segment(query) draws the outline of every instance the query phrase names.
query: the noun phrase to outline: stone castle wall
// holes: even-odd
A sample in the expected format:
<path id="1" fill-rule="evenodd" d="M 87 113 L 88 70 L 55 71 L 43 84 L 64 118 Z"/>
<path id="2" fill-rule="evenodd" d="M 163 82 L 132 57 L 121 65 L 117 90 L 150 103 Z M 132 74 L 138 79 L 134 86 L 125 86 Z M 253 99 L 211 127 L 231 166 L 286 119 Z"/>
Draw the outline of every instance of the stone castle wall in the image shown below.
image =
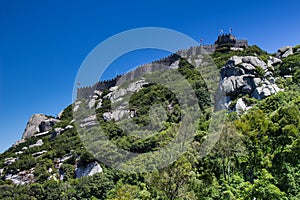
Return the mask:
<path id="1" fill-rule="evenodd" d="M 136 78 L 144 75 L 151 72 L 168 69 L 171 64 L 180 58 L 180 56 L 176 54 L 173 54 L 169 56 L 153 62 L 151 63 L 140 66 L 134 70 L 127 73 L 123 75 L 120 75 L 113 79 L 105 81 L 100 81 L 95 84 L 92 86 L 90 86 L 78 88 L 77 93 L 77 97 L 78 99 L 83 98 L 87 98 L 93 94 L 93 91 L 98 90 L 102 91 L 111 87 L 122 84 L 128 80 L 132 80 Z"/>
<path id="2" fill-rule="evenodd" d="M 93 85 L 93 86 L 78 88 L 77 93 L 77 98 L 87 98 L 92 95 L 94 90 L 104 90 L 109 88 L 123 83 L 129 80 L 132 80 L 138 77 L 148 73 L 160 70 L 168 69 L 170 65 L 181 57 L 186 58 L 190 57 L 191 55 L 210 54 L 214 53 L 219 45 L 228 43 L 232 43 L 234 47 L 243 48 L 248 48 L 248 40 L 236 40 L 234 36 L 230 34 L 226 34 L 219 36 L 217 41 L 212 45 L 205 45 L 195 46 L 188 49 L 182 50 L 177 51 L 176 53 L 169 56 L 153 62 L 148 64 L 143 65 L 139 67 L 134 70 L 110 80 L 104 81 L 100 81 Z"/>

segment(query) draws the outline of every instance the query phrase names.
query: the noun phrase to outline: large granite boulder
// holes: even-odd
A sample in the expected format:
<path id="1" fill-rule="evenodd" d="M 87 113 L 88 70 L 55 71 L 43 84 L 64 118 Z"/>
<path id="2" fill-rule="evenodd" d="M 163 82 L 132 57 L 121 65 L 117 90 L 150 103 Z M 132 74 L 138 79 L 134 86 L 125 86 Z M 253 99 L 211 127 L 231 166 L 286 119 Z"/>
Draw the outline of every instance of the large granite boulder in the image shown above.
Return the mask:
<path id="1" fill-rule="evenodd" d="M 97 173 L 102 173 L 103 170 L 102 169 L 98 162 L 95 161 L 88 164 L 88 165 L 84 167 L 80 167 L 76 168 L 75 173 L 75 177 L 78 178 L 85 176 L 91 176 Z"/>
<path id="2" fill-rule="evenodd" d="M 243 112 L 247 109 L 247 105 L 246 104 L 243 100 L 244 99 L 240 98 L 237 100 L 236 106 L 235 104 L 235 109 L 237 112 L 238 113 L 242 113 Z"/>
<path id="3" fill-rule="evenodd" d="M 37 133 L 45 132 L 51 129 L 59 120 L 56 119 L 51 117 L 48 117 L 42 114 L 36 114 L 32 115 L 27 124 L 25 130 L 23 134 L 22 139 L 27 139 L 32 137 Z"/>
<path id="4" fill-rule="evenodd" d="M 261 86 L 256 88 L 252 94 L 252 97 L 257 98 L 255 99 L 261 100 L 267 97 L 277 93 L 278 92 L 283 90 L 281 89 L 277 86 L 277 85 L 273 83 L 273 85 L 271 82 L 265 81 Z"/>
<path id="5" fill-rule="evenodd" d="M 275 55 L 279 58 L 284 58 L 288 57 L 288 56 L 293 54 L 293 48 L 290 46 L 285 46 L 287 47 L 283 47 L 279 49 L 278 50 L 277 55 Z"/>
<path id="6" fill-rule="evenodd" d="M 260 58 L 253 56 L 244 56 L 246 57 L 242 57 L 242 59 L 243 63 L 247 63 L 253 65 L 256 69 L 256 67 L 260 67 L 264 69 L 265 71 L 267 68 L 267 66 L 265 62 Z"/>
<path id="7" fill-rule="evenodd" d="M 250 80 L 247 75 L 243 75 L 239 76 L 234 76 L 226 77 L 222 80 L 221 87 L 222 91 L 223 91 L 229 96 L 235 96 L 242 92 L 243 91 L 247 93 L 251 93 L 252 89 L 252 85 L 249 80 Z"/>

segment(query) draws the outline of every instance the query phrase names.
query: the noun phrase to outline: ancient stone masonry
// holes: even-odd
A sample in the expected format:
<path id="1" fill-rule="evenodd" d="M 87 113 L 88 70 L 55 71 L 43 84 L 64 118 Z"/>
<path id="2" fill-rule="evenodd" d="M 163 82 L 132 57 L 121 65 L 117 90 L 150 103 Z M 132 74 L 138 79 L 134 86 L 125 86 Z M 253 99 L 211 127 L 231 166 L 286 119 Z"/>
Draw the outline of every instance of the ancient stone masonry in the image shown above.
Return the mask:
<path id="1" fill-rule="evenodd" d="M 230 45 L 236 48 L 241 48 L 243 49 L 248 47 L 248 40 L 237 40 L 235 36 L 231 34 L 223 34 L 218 36 L 218 38 L 213 45 L 204 45 L 196 46 L 186 49 L 180 50 L 173 54 L 169 56 L 153 62 L 138 67 L 134 70 L 127 73 L 121 76 L 120 75 L 113 79 L 104 81 L 100 81 L 92 86 L 78 88 L 77 93 L 77 99 L 82 99 L 80 98 L 88 99 L 93 93 L 96 90 L 102 91 L 123 83 L 129 80 L 135 79 L 148 73 L 154 72 L 160 70 L 164 70 L 179 67 L 177 66 L 173 67 L 170 65 L 174 63 L 182 57 L 184 58 L 188 58 L 192 56 L 199 55 L 211 54 L 215 52 L 218 46 L 223 45 Z"/>
<path id="2" fill-rule="evenodd" d="M 118 81 L 119 80 L 121 76 L 117 76 L 117 77 L 110 80 L 100 81 L 98 82 L 92 86 L 90 86 L 78 88 L 77 93 L 77 99 L 81 99 L 82 98 L 86 99 L 91 95 L 92 95 L 95 90 L 104 91 L 102 90 L 107 90 L 111 87 L 115 86 Z"/>
<path id="3" fill-rule="evenodd" d="M 86 99 L 90 97 L 88 96 L 91 96 L 95 90 L 102 91 L 106 89 L 107 90 L 112 87 L 122 84 L 128 80 L 132 80 L 136 78 L 144 75 L 148 73 L 160 70 L 164 70 L 168 69 L 171 64 L 180 58 L 180 56 L 176 54 L 173 54 L 169 56 L 153 62 L 148 64 L 143 65 L 139 67 L 134 70 L 127 73 L 121 76 L 120 75 L 113 79 L 105 81 L 100 81 L 95 84 L 92 86 L 78 88 L 77 93 L 77 99 L 83 98 Z"/>
<path id="4" fill-rule="evenodd" d="M 222 45 L 226 45 L 230 44 L 234 47 L 241 48 L 247 48 L 248 46 L 248 41 L 246 40 L 237 40 L 235 36 L 231 34 L 221 34 L 223 35 L 219 35 L 217 41 L 216 40 L 215 45 L 219 46 Z"/>

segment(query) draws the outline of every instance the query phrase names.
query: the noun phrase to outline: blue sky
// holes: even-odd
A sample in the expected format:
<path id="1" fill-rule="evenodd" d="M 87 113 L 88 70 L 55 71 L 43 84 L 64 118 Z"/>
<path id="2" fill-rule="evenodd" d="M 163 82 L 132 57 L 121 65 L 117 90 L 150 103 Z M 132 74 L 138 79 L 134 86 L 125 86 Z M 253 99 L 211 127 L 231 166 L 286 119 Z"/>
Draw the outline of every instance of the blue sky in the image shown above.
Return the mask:
<path id="1" fill-rule="evenodd" d="M 300 4 L 298 0 L 284 1 L 265 0 L 239 1 L 228 0 L 224 1 L 184 1 L 180 0 L 124 1 L 59 1 L 55 0 L 49 1 L 16 1 L 12 0 L 8 1 L 0 0 L 0 125 L 1 129 L 0 152 L 5 150 L 21 137 L 27 122 L 31 115 L 35 113 L 42 113 L 54 116 L 72 102 L 72 89 L 77 71 L 87 54 L 102 41 L 115 34 L 129 29 L 148 26 L 169 28 L 186 34 L 198 41 L 201 36 L 206 44 L 214 43 L 220 29 L 228 30 L 231 26 L 235 35 L 239 38 L 248 39 L 250 44 L 256 44 L 270 52 L 274 52 L 280 47 L 287 45 L 295 45 L 300 43 L 300 14 L 299 10 Z M 114 65 L 124 65 L 128 68 L 147 62 L 165 55 L 165 52 L 153 51 L 145 53 L 138 53 Z M 112 70 L 106 73 L 107 78 L 112 76 L 116 73 Z M 118 70 L 118 74 L 126 70 L 120 66 Z"/>

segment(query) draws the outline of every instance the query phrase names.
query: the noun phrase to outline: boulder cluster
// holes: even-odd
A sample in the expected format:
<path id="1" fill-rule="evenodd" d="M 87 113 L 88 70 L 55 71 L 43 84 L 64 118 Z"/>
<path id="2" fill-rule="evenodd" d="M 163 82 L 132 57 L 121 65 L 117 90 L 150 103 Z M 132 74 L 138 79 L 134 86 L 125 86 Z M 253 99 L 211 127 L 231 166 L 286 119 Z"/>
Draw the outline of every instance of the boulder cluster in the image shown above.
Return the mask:
<path id="1" fill-rule="evenodd" d="M 275 80 L 273 76 L 274 66 L 275 66 L 283 62 L 278 58 L 270 56 L 267 63 L 260 58 L 256 56 L 234 56 L 229 59 L 225 65 L 221 70 L 221 81 L 219 89 L 219 93 L 223 95 L 218 95 L 218 103 L 219 109 L 229 109 L 230 105 L 232 101 L 243 95 L 248 95 L 256 99 L 260 100 L 265 98 L 282 90 L 276 85 Z M 238 100 L 235 110 L 244 110 L 248 109 L 246 103 L 241 100 Z"/>
<path id="2" fill-rule="evenodd" d="M 135 111 L 128 108 L 129 107 L 128 102 L 126 98 L 130 97 L 133 93 L 137 92 L 142 89 L 144 85 L 149 84 L 142 78 L 131 82 L 127 85 L 125 84 L 119 85 L 109 88 L 108 93 L 103 96 L 103 92 L 101 91 L 95 90 L 93 95 L 90 96 L 87 102 L 88 109 L 97 109 L 102 108 L 103 100 L 108 100 L 112 103 L 112 108 L 108 111 L 103 113 L 102 117 L 104 121 L 108 121 L 112 120 L 119 121 L 125 118 L 131 118 L 136 115 Z M 96 125 L 97 121 L 96 114 L 92 114 L 92 115 L 85 117 L 82 120 L 81 118 L 79 127 L 83 128 L 84 127 L 88 127 Z M 80 107 L 82 103 L 80 100 L 74 103 L 73 112 L 77 112 Z"/>

